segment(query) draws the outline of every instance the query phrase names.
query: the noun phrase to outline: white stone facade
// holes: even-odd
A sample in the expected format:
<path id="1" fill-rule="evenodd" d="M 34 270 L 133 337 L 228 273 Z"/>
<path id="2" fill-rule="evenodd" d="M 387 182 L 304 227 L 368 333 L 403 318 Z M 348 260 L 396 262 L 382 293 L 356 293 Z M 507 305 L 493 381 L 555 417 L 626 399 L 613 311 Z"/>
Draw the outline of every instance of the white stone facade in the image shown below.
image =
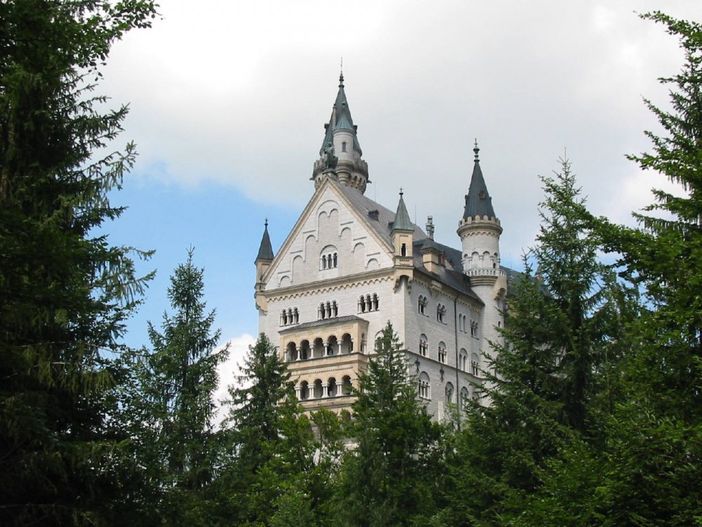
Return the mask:
<path id="1" fill-rule="evenodd" d="M 418 397 L 427 404 L 428 411 L 439 420 L 447 415 L 448 403 L 459 406 L 482 382 L 486 361 L 485 356 L 499 337 L 496 327 L 503 325 L 502 312 L 507 285 L 505 272 L 499 265 L 499 237 L 502 229 L 496 216 L 471 216 L 474 205 L 468 205 L 470 196 L 466 196 L 466 211 L 459 223 L 460 251 L 436 243 L 419 228 L 409 223 L 402 197 L 396 214 L 364 196 L 368 169 L 360 157 L 360 148 L 347 104 L 342 81 L 319 159 L 314 165 L 315 191 L 294 227 L 274 257 L 266 230 L 257 261 L 256 305 L 259 313 L 259 331 L 266 334 L 287 362 L 304 408 L 311 410 L 323 407 L 335 410 L 348 409 L 354 400 L 350 393 L 373 350 L 375 338 L 390 320 L 406 350 L 409 370 L 417 377 Z M 478 184 L 481 199 L 490 200 L 480 172 Z M 348 173 L 347 157 L 361 169 Z M 475 170 L 469 194 L 474 192 Z M 476 146 L 476 167 L 479 171 Z"/>

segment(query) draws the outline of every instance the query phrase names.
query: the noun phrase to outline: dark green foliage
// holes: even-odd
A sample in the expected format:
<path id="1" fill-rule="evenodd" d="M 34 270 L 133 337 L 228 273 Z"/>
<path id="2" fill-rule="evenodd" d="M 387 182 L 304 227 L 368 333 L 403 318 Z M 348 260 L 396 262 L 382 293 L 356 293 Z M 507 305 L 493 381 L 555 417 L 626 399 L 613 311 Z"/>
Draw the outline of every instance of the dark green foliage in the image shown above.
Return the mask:
<path id="1" fill-rule="evenodd" d="M 154 351 L 138 354 L 133 363 L 134 373 L 133 382 L 128 386 L 129 394 L 124 416 L 133 423 L 135 438 L 135 453 L 139 466 L 143 468 L 147 481 L 154 485 L 153 496 L 161 496 L 158 509 L 160 516 L 171 518 L 171 523 L 183 523 L 190 510 L 190 525 L 194 522 L 192 511 L 201 489 L 212 480 L 218 444 L 212 421 L 215 402 L 212 397 L 218 383 L 217 367 L 227 358 L 229 348 L 215 349 L 221 332 L 211 330 L 215 315 L 213 310 L 207 314 L 205 304 L 202 299 L 204 292 L 203 271 L 193 265 L 191 248 L 186 262 L 175 269 L 168 292 L 173 314 L 164 314 L 161 333 L 149 323 L 149 335 Z"/>
<path id="2" fill-rule="evenodd" d="M 603 219 L 596 224 L 607 247 L 621 256 L 622 276 L 637 284 L 646 296 L 646 308 L 631 329 L 636 342 L 623 368 L 622 390 L 626 398 L 616 409 L 607 427 L 607 443 L 603 453 L 608 468 L 603 486 L 604 496 L 603 508 L 607 513 L 606 525 L 693 525 L 702 523 L 702 496 L 699 483 L 702 479 L 702 200 L 702 27 L 699 23 L 677 20 L 656 11 L 643 17 L 664 25 L 669 33 L 679 39 L 686 59 L 680 73 L 660 81 L 670 86 L 671 111 L 664 110 L 646 101 L 664 131 L 663 135 L 646 132 L 653 144 L 652 152 L 630 157 L 644 169 L 658 172 L 682 187 L 678 194 L 654 190 L 656 202 L 648 208 L 649 212 L 660 211 L 660 216 L 638 215 L 640 229 L 613 226 Z"/>
<path id="3" fill-rule="evenodd" d="M 120 488 L 119 439 L 109 418 L 117 403 L 109 391 L 118 373 L 111 362 L 126 320 L 145 284 L 135 276 L 129 248 L 111 246 L 105 236 L 95 235 L 95 229 L 122 211 L 109 205 L 108 190 L 117 187 L 134 160 L 134 146 L 98 159 L 92 155 L 117 137 L 127 107 L 101 113 L 98 109 L 106 99 L 90 94 L 111 45 L 131 28 L 148 26 L 155 13 L 153 3 L 147 0 L 111 5 L 95 1 L 20 0 L 0 3 L 0 237 L 0 471 L 0 523 L 7 526 L 34 523 L 45 525 L 100 524 L 108 522 Z"/>
<path id="4" fill-rule="evenodd" d="M 389 322 L 376 344 L 376 355 L 370 359 L 367 371 L 360 376 L 359 389 L 355 392 L 358 398 L 354 405 L 350 435 L 355 446 L 344 456 L 338 498 L 338 516 L 345 526 L 391 526 L 410 525 L 432 515 L 435 506 L 433 490 L 440 471 L 439 458 L 439 427 L 433 423 L 418 400 L 416 380 L 408 375 L 408 362 Z"/>
<path id="5" fill-rule="evenodd" d="M 610 383 L 611 365 L 619 355 L 620 329 L 609 321 L 625 309 L 619 304 L 629 297 L 616 283 L 607 268 L 598 262 L 596 241 L 583 222 L 587 215 L 568 161 L 562 161 L 560 171 L 552 178 L 544 178 L 545 199 L 541 211 L 542 225 L 532 257 L 539 271 L 535 274 L 525 258 L 525 272 L 513 285 L 509 294 L 507 318 L 501 333 L 504 341 L 495 345 L 495 353 L 487 372 L 484 393 L 489 406 L 471 405 L 463 431 L 457 434 L 453 456 L 449 458 L 448 507 L 443 513 L 453 525 L 507 525 L 522 515 L 531 498 L 541 488 L 546 468 L 554 464 L 565 448 L 580 441 L 579 436 L 598 437 L 596 421 L 601 412 L 591 410 L 602 404 L 596 394 Z"/>

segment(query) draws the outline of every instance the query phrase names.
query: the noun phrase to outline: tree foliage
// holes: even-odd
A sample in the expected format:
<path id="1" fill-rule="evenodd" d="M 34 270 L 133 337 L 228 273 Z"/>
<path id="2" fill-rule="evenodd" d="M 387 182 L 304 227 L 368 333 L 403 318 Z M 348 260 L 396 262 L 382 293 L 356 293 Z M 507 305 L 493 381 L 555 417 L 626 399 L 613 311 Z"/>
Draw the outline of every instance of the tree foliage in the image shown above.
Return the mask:
<path id="1" fill-rule="evenodd" d="M 113 4 L 93 1 L 24 0 L 0 3 L 0 225 L 0 511 L 0 523 L 6 525 L 36 523 L 45 525 L 98 524 L 106 522 L 120 487 L 115 450 L 119 443 L 111 431 L 110 416 L 116 403 L 109 390 L 115 379 L 112 355 L 121 349 L 117 341 L 124 330 L 124 322 L 142 291 L 144 281 L 136 277 L 129 248 L 113 246 L 95 229 L 122 212 L 108 203 L 107 191 L 118 186 L 134 161 L 135 149 L 130 143 L 125 150 L 97 158 L 96 153 L 116 139 L 128 108 L 101 111 L 105 98 L 92 93 L 111 45 L 131 28 L 148 26 L 154 15 L 154 4 L 147 0 Z"/>

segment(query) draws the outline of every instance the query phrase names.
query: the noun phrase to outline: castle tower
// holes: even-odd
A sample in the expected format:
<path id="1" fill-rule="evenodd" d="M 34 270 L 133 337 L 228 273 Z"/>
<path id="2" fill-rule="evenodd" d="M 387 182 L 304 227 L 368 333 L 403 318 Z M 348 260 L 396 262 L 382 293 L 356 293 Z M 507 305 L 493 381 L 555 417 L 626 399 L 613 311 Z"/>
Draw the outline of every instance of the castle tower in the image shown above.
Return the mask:
<path id="1" fill-rule="evenodd" d="M 259 298 L 259 294 L 263 287 L 263 279 L 264 275 L 274 260 L 274 255 L 267 227 L 268 223 L 267 218 L 264 224 L 264 231 L 256 259 L 255 258 L 256 273 L 255 296 L 257 308 L 266 310 L 266 306 L 261 303 L 264 298 Z"/>
<path id="2" fill-rule="evenodd" d="M 505 273 L 500 266 L 499 238 L 503 230 L 494 210 L 480 166 L 478 145 L 476 140 L 474 148 L 474 165 L 468 194 L 465 197 L 465 207 L 463 216 L 460 220 L 457 232 L 461 239 L 463 272 L 469 277 L 471 288 L 485 304 L 481 319 L 479 339 L 481 352 L 490 354 L 491 350 L 490 342 L 497 342 L 499 338 L 498 329 L 503 323 L 504 300 L 507 286 Z M 471 334 L 479 330 L 471 327 Z"/>
<path id="3" fill-rule="evenodd" d="M 339 79 L 339 88 L 329 121 L 325 126 L 325 134 L 320 151 L 320 158 L 314 163 L 312 179 L 315 183 L 315 188 L 319 187 L 324 178 L 328 176 L 335 178 L 342 184 L 359 189 L 363 193 L 369 180 L 367 163 L 361 159 L 362 151 L 357 136 L 357 127 L 353 122 L 345 92 L 343 72 Z"/>

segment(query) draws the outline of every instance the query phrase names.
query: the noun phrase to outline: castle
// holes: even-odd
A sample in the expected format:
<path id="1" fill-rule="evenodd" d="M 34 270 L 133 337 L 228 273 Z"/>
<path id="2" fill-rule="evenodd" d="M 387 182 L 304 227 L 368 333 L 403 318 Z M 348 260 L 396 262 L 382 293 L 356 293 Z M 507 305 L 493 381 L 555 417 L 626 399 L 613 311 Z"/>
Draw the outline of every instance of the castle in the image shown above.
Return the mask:
<path id="1" fill-rule="evenodd" d="M 499 240 L 502 231 L 482 173 L 476 144 L 473 170 L 457 232 L 461 242 L 461 251 L 433 241 L 434 229 L 430 216 L 424 230 L 411 222 L 401 192 L 394 212 L 363 195 L 370 178 L 347 101 L 343 73 L 318 158 L 313 167 L 314 193 L 278 253 L 274 256 L 266 224 L 256 261 L 255 300 L 259 315 L 259 331 L 266 334 L 287 364 L 303 407 L 309 411 L 324 408 L 336 411 L 350 407 L 353 400 L 352 391 L 373 350 L 375 340 L 389 320 L 396 331 L 418 383 L 418 397 L 424 401 L 430 414 L 440 420 L 446 417 L 449 403 L 460 406 L 483 381 L 484 353 L 492 351 L 489 342 L 499 340 L 509 270 L 500 266 Z"/>

